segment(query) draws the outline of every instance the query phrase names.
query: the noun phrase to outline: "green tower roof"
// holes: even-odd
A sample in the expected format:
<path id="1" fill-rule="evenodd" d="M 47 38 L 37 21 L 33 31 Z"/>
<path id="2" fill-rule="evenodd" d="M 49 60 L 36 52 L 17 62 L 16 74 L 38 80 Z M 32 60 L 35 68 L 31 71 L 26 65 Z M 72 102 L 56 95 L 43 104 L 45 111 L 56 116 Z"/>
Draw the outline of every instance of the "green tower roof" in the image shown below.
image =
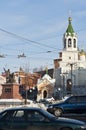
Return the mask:
<path id="1" fill-rule="evenodd" d="M 71 23 L 72 20 L 70 16 L 68 20 L 69 22 L 69 23 L 68 27 L 66 31 L 67 35 L 69 35 L 73 36 L 74 31 Z"/>

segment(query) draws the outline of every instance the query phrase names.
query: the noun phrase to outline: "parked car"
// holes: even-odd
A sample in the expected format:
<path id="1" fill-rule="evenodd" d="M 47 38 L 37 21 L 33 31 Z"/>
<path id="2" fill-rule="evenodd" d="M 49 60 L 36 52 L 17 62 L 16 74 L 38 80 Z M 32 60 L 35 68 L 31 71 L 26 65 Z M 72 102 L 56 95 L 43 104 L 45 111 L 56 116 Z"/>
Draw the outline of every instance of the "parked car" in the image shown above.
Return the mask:
<path id="1" fill-rule="evenodd" d="M 84 96 L 71 96 L 66 98 L 62 101 L 58 103 L 48 105 L 47 111 L 55 115 L 56 116 L 62 116 L 60 115 L 67 113 L 65 114 L 69 113 L 73 113 L 78 114 L 86 113 L 86 95 L 82 95 Z"/>
<path id="2" fill-rule="evenodd" d="M 64 118 L 60 117 L 56 117 L 52 114 L 51 114 L 48 112 L 40 108 L 30 107 L 19 107 L 15 108 L 10 108 L 5 110 L 0 113 L 0 130 L 56 130 L 54 129 L 59 130 L 86 130 L 86 124 L 84 122 L 72 119 Z"/>

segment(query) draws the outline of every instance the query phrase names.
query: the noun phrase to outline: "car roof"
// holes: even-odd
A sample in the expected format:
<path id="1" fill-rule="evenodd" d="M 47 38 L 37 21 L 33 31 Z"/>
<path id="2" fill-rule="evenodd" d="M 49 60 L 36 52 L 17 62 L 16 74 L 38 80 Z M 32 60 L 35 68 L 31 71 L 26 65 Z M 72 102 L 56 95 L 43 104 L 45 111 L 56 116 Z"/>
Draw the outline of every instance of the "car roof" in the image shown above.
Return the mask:
<path id="1" fill-rule="evenodd" d="M 83 96 L 86 96 L 86 95 L 71 95 L 74 96 L 79 96 L 77 97 L 81 96 L 79 97 Z"/>
<path id="2" fill-rule="evenodd" d="M 28 106 L 30 107 L 26 106 L 16 106 L 18 107 L 13 107 L 4 109 L 3 111 L 7 110 L 5 111 L 12 110 L 40 110 L 41 112 L 41 108 L 37 107 L 32 107 Z"/>
<path id="3" fill-rule="evenodd" d="M 12 111 L 21 110 L 33 110 L 41 112 L 45 115 L 51 118 L 56 116 L 54 116 L 54 115 L 39 107 L 35 107 L 25 106 L 20 106 L 18 107 L 14 107 L 5 109 L 2 111 L 0 113 L 2 113 L 6 111 L 10 111 L 14 110 Z"/>

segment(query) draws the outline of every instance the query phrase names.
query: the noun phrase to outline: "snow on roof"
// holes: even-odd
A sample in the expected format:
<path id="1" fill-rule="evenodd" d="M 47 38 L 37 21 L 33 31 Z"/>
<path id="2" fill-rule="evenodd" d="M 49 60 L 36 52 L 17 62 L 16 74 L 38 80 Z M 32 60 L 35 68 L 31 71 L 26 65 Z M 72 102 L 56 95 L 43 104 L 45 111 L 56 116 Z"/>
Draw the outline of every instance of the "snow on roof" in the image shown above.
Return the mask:
<path id="1" fill-rule="evenodd" d="M 46 79 L 51 80 L 51 77 L 47 74 L 45 74 L 42 78 L 42 79 Z"/>
<path id="2" fill-rule="evenodd" d="M 42 78 L 43 80 L 46 79 L 51 83 L 55 83 L 55 79 L 51 78 L 48 74 L 45 74 Z"/>

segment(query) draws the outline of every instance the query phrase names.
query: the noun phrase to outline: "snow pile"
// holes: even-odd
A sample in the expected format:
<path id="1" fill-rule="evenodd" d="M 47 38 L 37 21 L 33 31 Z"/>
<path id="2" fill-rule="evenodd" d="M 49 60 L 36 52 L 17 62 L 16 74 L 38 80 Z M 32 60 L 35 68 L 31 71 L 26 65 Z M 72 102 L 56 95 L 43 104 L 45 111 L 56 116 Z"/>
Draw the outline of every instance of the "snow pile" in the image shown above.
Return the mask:
<path id="1" fill-rule="evenodd" d="M 28 102 L 26 103 L 28 104 L 24 104 L 24 103 L 20 105 L 18 104 L 14 105 L 16 104 L 10 104 L 10 103 L 6 105 L 7 104 L 1 105 L 0 106 L 0 111 L 4 110 L 8 108 L 17 107 L 34 107 L 41 108 L 46 110 L 46 106 L 44 104 L 40 103 L 36 103 L 32 101 Z"/>

